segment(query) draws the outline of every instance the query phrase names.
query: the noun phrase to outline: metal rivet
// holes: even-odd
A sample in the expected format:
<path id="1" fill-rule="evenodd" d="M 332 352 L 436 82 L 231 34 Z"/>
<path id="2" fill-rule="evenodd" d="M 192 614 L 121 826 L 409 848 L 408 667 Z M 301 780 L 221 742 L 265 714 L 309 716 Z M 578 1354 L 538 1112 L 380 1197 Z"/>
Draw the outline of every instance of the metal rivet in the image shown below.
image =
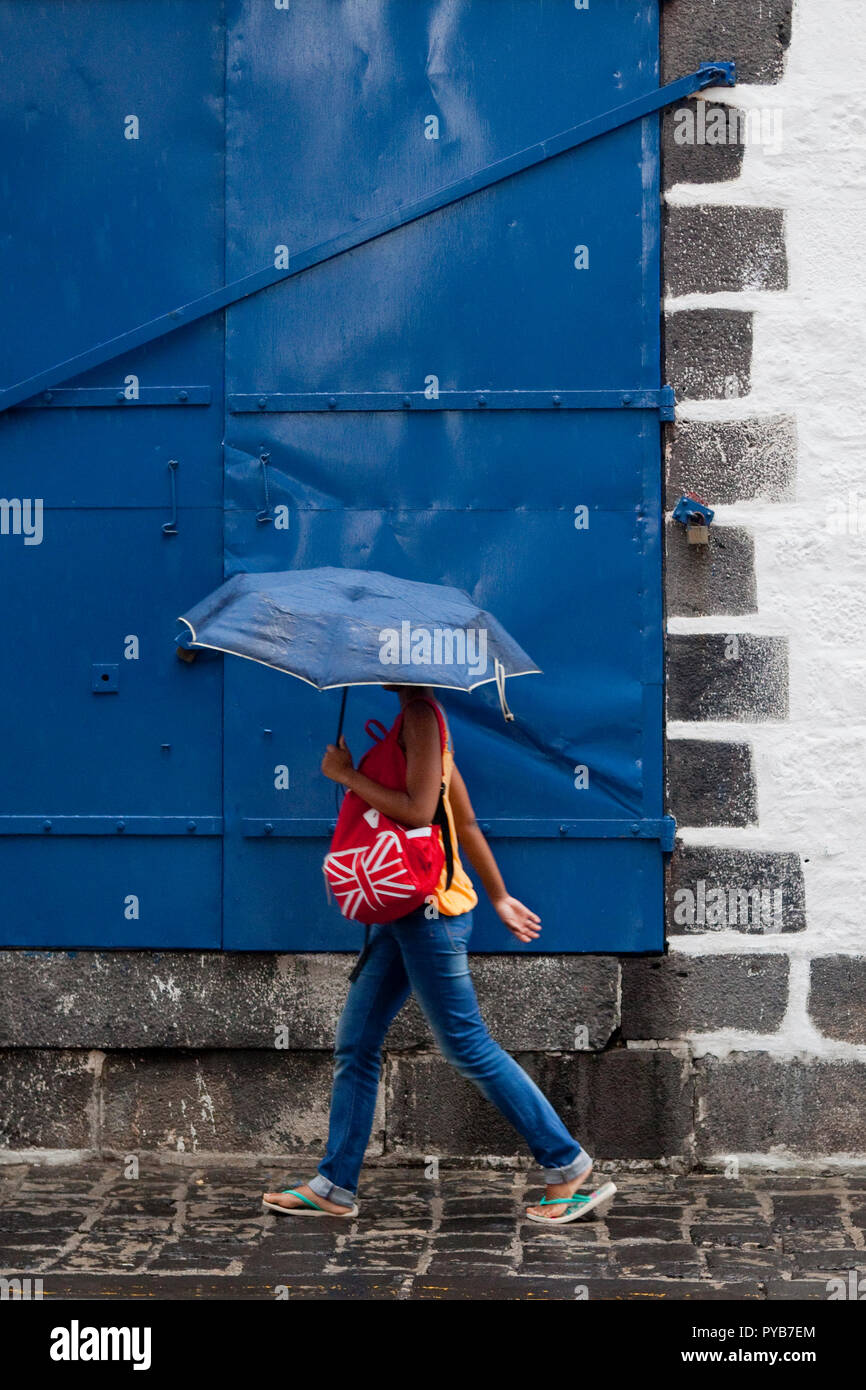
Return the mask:
<path id="1" fill-rule="evenodd" d="M 121 401 L 125 400 L 125 394 L 123 390 L 116 391 L 116 400 Z"/>
<path id="2" fill-rule="evenodd" d="M 559 825 L 559 835 L 567 835 L 567 828 L 563 825 Z"/>
<path id="3" fill-rule="evenodd" d="M 187 831 L 192 833 L 196 831 L 196 822 L 190 820 L 187 824 Z"/>
<path id="4" fill-rule="evenodd" d="M 622 401 L 623 405 L 631 405 L 633 397 L 629 394 L 623 394 Z"/>
<path id="5" fill-rule="evenodd" d="M 187 390 L 183 390 L 178 393 L 178 399 L 181 401 L 185 401 L 189 399 Z"/>
<path id="6" fill-rule="evenodd" d="M 479 396 L 476 403 L 480 406 L 487 406 L 487 401 L 484 396 Z"/>
<path id="7" fill-rule="evenodd" d="M 328 400 L 328 405 L 330 409 L 335 409 L 337 405 L 337 401 L 336 397 L 332 396 Z"/>
<path id="8" fill-rule="evenodd" d="M 161 750 L 164 752 L 169 751 L 172 745 L 165 743 L 161 745 Z"/>
<path id="9" fill-rule="evenodd" d="M 45 820 L 43 824 L 43 830 L 49 833 L 52 829 L 52 822 L 49 820 Z"/>
<path id="10" fill-rule="evenodd" d="M 641 827 L 637 824 L 632 824 L 630 827 L 631 835 L 638 835 Z"/>
<path id="11" fill-rule="evenodd" d="M 404 408 L 410 408 L 412 404 L 412 401 L 410 396 L 407 395 L 403 397 L 402 405 L 403 403 Z"/>
<path id="12" fill-rule="evenodd" d="M 274 828 L 272 823 L 266 823 L 264 827 L 264 834 L 269 835 L 273 833 Z"/>
<path id="13" fill-rule="evenodd" d="M 272 734 L 272 730 L 268 728 L 264 728 L 266 729 L 263 729 L 263 735 L 266 736 L 271 736 Z"/>
<path id="14" fill-rule="evenodd" d="M 125 822 L 121 820 L 117 822 L 116 829 L 117 833 L 122 833 L 126 829 Z"/>
<path id="15" fill-rule="evenodd" d="M 51 401 L 53 398 L 53 392 L 49 391 L 45 391 L 43 394 L 43 399 L 46 401 Z"/>
<path id="16" fill-rule="evenodd" d="M 552 398 L 553 405 L 557 406 L 561 405 L 561 397 L 556 393 Z"/>
<path id="17" fill-rule="evenodd" d="M 264 397 L 258 397 L 257 404 L 259 409 L 264 409 L 267 404 L 267 399 Z"/>

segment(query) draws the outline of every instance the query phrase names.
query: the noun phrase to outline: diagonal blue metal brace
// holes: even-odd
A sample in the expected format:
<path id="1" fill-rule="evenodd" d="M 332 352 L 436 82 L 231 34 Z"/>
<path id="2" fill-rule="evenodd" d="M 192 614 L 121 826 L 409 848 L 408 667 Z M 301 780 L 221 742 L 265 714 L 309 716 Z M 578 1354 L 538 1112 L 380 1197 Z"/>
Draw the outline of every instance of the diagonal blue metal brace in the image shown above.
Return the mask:
<path id="1" fill-rule="evenodd" d="M 0 392 L 0 411 L 6 410 L 48 388 L 154 340 L 269 287 L 452 204 L 709 87 L 735 85 L 736 75 L 733 62 L 702 63 L 695 72 L 489 165 L 461 179 L 371 219 L 331 239 L 291 256 L 287 269 L 270 266 L 235 281 L 9 387 Z"/>

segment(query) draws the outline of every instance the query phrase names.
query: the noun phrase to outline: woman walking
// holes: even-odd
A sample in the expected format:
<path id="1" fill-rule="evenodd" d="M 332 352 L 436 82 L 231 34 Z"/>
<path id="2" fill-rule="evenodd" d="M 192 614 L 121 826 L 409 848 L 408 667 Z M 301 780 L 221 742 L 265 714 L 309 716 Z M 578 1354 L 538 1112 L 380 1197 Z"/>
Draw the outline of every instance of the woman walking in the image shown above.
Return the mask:
<path id="1" fill-rule="evenodd" d="M 399 696 L 401 708 L 391 732 L 406 761 L 401 787 L 386 787 L 355 768 L 344 739 L 328 747 L 321 765 L 324 775 L 354 792 L 371 808 L 411 829 L 432 824 L 442 784 L 453 857 L 451 876 L 444 869 L 430 904 L 389 923 L 372 926 L 368 950 L 350 988 L 337 1030 L 327 1151 L 310 1182 L 263 1197 L 266 1208 L 286 1214 L 350 1217 L 358 1213 L 355 1197 L 364 1154 L 372 1128 L 381 1064 L 381 1050 L 389 1025 L 413 992 L 446 1059 L 477 1086 L 523 1136 L 544 1173 L 546 1196 L 526 1212 L 532 1219 L 563 1224 L 609 1205 L 616 1188 L 610 1183 L 586 1195 L 575 1195 L 591 1175 L 592 1159 L 573 1138 L 545 1096 L 516 1061 L 491 1038 L 480 1014 L 466 954 L 477 895 L 459 860 L 458 844 L 476 871 L 500 920 L 520 943 L 535 941 L 541 931 L 539 916 L 508 893 L 490 847 L 477 824 L 466 787 L 455 763 L 447 723 L 444 749 L 432 687 L 385 686 Z"/>

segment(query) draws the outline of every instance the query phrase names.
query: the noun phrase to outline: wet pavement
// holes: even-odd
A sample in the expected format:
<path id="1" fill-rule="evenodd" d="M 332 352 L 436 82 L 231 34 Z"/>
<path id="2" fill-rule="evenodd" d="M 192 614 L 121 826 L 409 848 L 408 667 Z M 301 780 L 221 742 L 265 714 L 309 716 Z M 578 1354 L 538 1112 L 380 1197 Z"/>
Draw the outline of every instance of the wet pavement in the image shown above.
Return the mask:
<path id="1" fill-rule="evenodd" d="M 620 1191 L 606 1219 L 547 1229 L 523 1218 L 523 1207 L 542 1193 L 528 1173 L 442 1167 L 438 1180 L 427 1179 L 421 1167 L 369 1167 L 364 1173 L 359 1216 L 350 1222 L 277 1216 L 261 1209 L 259 1194 L 309 1177 L 309 1161 L 300 1160 L 292 1173 L 267 1167 L 195 1167 L 141 1162 L 138 1176 L 130 1177 L 129 1160 L 78 1165 L 0 1167 L 0 1276 L 41 1280 L 45 1298 L 476 1300 L 821 1300 L 849 1296 L 860 1280 L 866 1295 L 866 1176 L 676 1175 L 598 1168 L 597 1182 L 613 1177 Z"/>

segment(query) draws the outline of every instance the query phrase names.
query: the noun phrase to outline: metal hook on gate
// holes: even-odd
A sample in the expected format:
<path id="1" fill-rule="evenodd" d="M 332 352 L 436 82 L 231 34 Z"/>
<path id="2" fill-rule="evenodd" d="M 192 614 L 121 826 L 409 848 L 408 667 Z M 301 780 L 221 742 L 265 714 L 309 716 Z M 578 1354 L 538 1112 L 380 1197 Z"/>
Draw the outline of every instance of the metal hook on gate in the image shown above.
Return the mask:
<path id="1" fill-rule="evenodd" d="M 177 505 L 176 482 L 176 471 L 178 467 L 178 462 L 175 458 L 168 461 L 167 466 L 170 472 L 171 484 L 171 499 L 172 513 L 170 521 L 162 525 L 162 531 L 164 535 L 174 535 L 178 534 L 177 527 Z"/>
<path id="2" fill-rule="evenodd" d="M 262 523 L 271 522 L 273 518 L 270 512 L 268 475 L 268 468 L 270 456 L 269 452 L 261 452 L 259 456 L 262 466 L 264 490 L 264 509 L 255 515 L 257 522 Z"/>

